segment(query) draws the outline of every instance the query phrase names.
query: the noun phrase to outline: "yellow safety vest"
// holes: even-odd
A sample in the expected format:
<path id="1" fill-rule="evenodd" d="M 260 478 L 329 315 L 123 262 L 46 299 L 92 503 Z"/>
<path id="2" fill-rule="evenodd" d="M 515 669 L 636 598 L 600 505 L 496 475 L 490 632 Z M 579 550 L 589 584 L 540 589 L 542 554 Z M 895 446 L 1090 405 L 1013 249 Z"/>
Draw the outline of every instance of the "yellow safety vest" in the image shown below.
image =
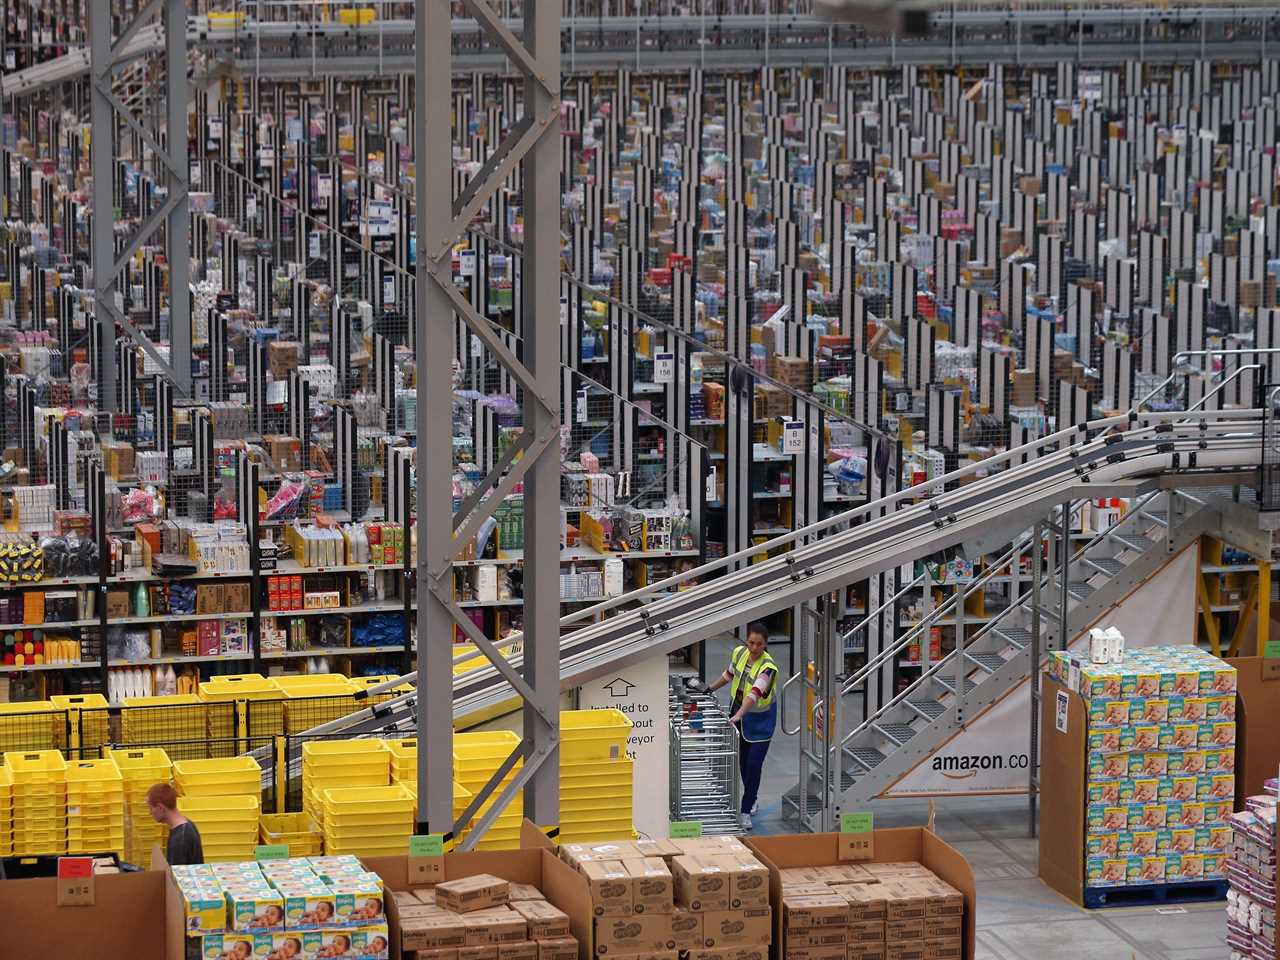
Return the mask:
<path id="1" fill-rule="evenodd" d="M 745 700 L 746 694 L 754 684 L 762 670 L 771 668 L 774 672 L 774 678 L 766 695 L 759 699 L 752 708 L 753 711 L 762 712 L 768 710 L 772 705 L 778 685 L 778 668 L 768 651 L 764 651 L 754 664 L 747 663 L 751 652 L 744 645 L 736 647 L 731 655 L 733 678 L 731 690 L 731 702 L 737 703 Z"/>

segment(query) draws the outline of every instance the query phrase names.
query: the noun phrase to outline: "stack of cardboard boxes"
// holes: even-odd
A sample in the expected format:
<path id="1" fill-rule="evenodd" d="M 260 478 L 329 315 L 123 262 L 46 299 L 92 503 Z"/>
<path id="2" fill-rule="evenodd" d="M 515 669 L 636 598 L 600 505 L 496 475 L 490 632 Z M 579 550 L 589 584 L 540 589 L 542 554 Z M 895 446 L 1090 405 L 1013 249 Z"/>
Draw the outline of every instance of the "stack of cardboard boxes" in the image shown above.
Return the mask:
<path id="1" fill-rule="evenodd" d="M 400 919 L 402 947 L 407 960 L 578 960 L 578 942 L 571 934 L 569 916 L 545 900 L 538 888 L 525 884 L 512 883 L 487 874 L 479 874 L 418 889 L 411 893 L 394 893 Z"/>
<path id="2" fill-rule="evenodd" d="M 783 950 L 784 960 L 959 960 L 963 955 L 963 895 L 917 862 L 867 862 L 781 869 Z"/>
<path id="3" fill-rule="evenodd" d="M 711 837 L 693 839 L 562 845 L 560 854 L 586 878 L 592 900 L 594 945 L 596 956 L 634 960 L 675 960 L 678 953 L 690 960 L 767 960 L 772 932 L 768 869 L 735 837 Z"/>

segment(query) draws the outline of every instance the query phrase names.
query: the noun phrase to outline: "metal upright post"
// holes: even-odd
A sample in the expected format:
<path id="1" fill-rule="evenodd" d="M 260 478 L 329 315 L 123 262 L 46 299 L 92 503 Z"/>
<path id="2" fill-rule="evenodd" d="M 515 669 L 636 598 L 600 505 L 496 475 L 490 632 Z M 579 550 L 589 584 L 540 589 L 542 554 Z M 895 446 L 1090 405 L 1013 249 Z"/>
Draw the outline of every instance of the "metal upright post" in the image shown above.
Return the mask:
<path id="1" fill-rule="evenodd" d="M 822 779 L 824 793 L 821 806 L 823 832 L 831 832 L 837 828 L 834 799 L 843 795 L 842 769 L 843 759 L 841 728 L 838 710 L 841 686 L 838 679 L 843 663 L 843 642 L 837 623 L 843 591 L 819 598 L 819 639 L 822 649 L 820 680 L 824 713 L 823 732 L 825 736 L 825 744 L 820 745 L 823 760 Z"/>
<path id="2" fill-rule="evenodd" d="M 550 113 L 554 118 L 530 148 L 524 159 L 524 359 L 545 402 L 526 402 L 524 429 L 539 437 L 558 436 L 560 420 L 559 397 L 560 124 L 558 103 L 560 87 L 560 4 L 529 2 L 524 6 L 524 38 L 539 76 L 525 76 L 525 115 L 532 118 Z M 532 754 L 544 756 L 541 772 L 534 775 L 524 793 L 525 814 L 537 825 L 559 826 L 559 595 L 560 463 L 558 442 L 547 449 L 528 470 L 525 483 L 526 537 L 524 678 L 536 698 L 523 706 L 525 743 Z"/>
<path id="3" fill-rule="evenodd" d="M 418 710 L 418 833 L 452 832 L 452 669 L 453 617 L 438 590 L 452 591 L 451 419 L 445 415 L 452 403 L 449 352 L 419 348 L 415 357 L 418 392 L 416 411 L 418 449 L 424 452 L 417 462 L 418 553 L 417 568 L 417 626 L 419 655 Z M 420 347 L 443 340 L 451 319 L 451 306 L 446 291 L 432 279 L 428 242 L 447 235 L 451 218 L 450 53 L 450 10 L 445 0 L 424 0 L 416 5 L 417 26 L 415 184 L 418 234 L 416 340 Z"/>
<path id="4" fill-rule="evenodd" d="M 174 205 L 168 215 L 166 226 L 169 278 L 169 325 L 170 355 L 177 388 L 187 396 L 191 388 L 191 343 L 192 339 L 190 275 L 189 210 L 185 195 L 189 188 L 190 166 L 188 135 L 188 98 L 186 32 L 186 0 L 167 0 L 165 29 L 166 49 L 167 116 L 166 121 L 170 191 L 174 189 L 175 177 L 180 183 L 184 201 Z"/>
<path id="5" fill-rule="evenodd" d="M 462 843 L 471 847 L 520 789 L 524 791 L 526 816 L 550 828 L 558 822 L 559 561 L 559 9 L 525 5 L 523 39 L 516 37 L 485 0 L 463 0 L 463 4 L 525 78 L 524 112 L 455 200 L 452 196 L 451 77 L 451 12 L 448 0 L 423 0 L 417 6 L 416 111 L 417 300 L 418 464 L 418 634 L 419 830 L 458 834 L 491 798 L 495 798 Z M 453 340 L 453 313 L 523 391 L 523 432 L 454 512 L 451 488 L 452 458 L 450 352 L 424 346 Z M 460 628 L 524 702 L 524 737 L 455 822 L 452 818 L 452 633 Z M 520 481 L 525 482 L 525 632 L 522 670 L 515 667 L 453 600 L 452 562 Z M 500 192 L 520 162 L 524 161 L 524 241 L 523 354 L 520 358 L 452 282 L 452 250 L 478 212 Z M 518 762 L 521 768 L 499 789 Z"/>
<path id="6" fill-rule="evenodd" d="M 1037 669 L 1041 648 L 1041 581 L 1043 569 L 1043 550 L 1044 524 L 1038 521 L 1034 526 L 1032 541 L 1032 587 L 1030 645 L 1030 671 L 1031 709 L 1029 755 L 1029 812 L 1030 832 L 1033 837 L 1036 833 L 1036 814 L 1038 779 L 1038 723 L 1041 695 Z"/>
<path id="7" fill-rule="evenodd" d="M 1059 547 L 1059 596 L 1057 649 L 1066 649 L 1070 639 L 1067 635 L 1068 621 L 1069 578 L 1071 558 L 1070 523 L 1071 504 L 1068 499 L 1060 506 L 1058 539 Z M 1038 671 L 1038 658 L 1031 665 L 1032 671 Z"/>
<path id="8" fill-rule="evenodd" d="M 114 258 L 113 232 L 115 219 L 112 191 L 113 185 L 115 116 L 109 95 L 112 75 L 112 16 L 111 3 L 88 3 L 91 69 L 90 84 L 90 115 L 92 136 L 90 161 L 93 211 L 90 250 L 95 294 L 94 319 L 98 326 L 103 359 L 98 365 L 98 403 L 103 410 L 116 410 L 116 377 L 114 364 L 106 361 L 106 355 L 115 339 L 115 325 L 111 310 L 104 302 L 113 289 L 112 263 Z"/>

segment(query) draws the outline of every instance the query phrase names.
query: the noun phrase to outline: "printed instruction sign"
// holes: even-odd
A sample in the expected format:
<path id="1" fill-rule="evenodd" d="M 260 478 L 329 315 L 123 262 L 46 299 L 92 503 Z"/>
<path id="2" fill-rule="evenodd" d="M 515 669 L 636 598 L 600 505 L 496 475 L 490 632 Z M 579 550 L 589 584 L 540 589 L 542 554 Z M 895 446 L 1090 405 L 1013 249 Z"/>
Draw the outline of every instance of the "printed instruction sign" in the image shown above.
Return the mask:
<path id="1" fill-rule="evenodd" d="M 1055 725 L 1058 732 L 1064 734 L 1068 733 L 1068 722 L 1069 700 L 1068 694 L 1064 691 L 1059 690 L 1056 694 L 1055 713 Z"/>
<path id="2" fill-rule="evenodd" d="M 626 747 L 626 754 L 633 759 L 633 804 L 635 828 L 645 837 L 657 839 L 668 835 L 670 761 L 667 657 L 659 656 L 625 668 L 616 674 L 609 674 L 582 687 L 580 705 L 587 709 L 617 709 L 631 720 L 632 728 Z"/>
<path id="3" fill-rule="evenodd" d="M 674 354 L 670 352 L 660 352 L 655 354 L 654 370 L 655 382 L 659 384 L 671 383 L 674 379 Z"/>

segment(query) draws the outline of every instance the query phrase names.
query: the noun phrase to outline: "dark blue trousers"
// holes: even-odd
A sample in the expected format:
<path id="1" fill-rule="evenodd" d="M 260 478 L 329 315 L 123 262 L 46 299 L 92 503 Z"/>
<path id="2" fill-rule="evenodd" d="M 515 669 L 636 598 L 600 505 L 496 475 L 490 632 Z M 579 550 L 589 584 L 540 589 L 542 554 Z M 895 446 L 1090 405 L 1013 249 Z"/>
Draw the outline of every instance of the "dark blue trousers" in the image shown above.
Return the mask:
<path id="1" fill-rule="evenodd" d="M 756 803 L 764 764 L 771 741 L 751 742 L 740 738 L 740 770 L 743 786 L 742 793 L 741 812 L 748 813 Z"/>

